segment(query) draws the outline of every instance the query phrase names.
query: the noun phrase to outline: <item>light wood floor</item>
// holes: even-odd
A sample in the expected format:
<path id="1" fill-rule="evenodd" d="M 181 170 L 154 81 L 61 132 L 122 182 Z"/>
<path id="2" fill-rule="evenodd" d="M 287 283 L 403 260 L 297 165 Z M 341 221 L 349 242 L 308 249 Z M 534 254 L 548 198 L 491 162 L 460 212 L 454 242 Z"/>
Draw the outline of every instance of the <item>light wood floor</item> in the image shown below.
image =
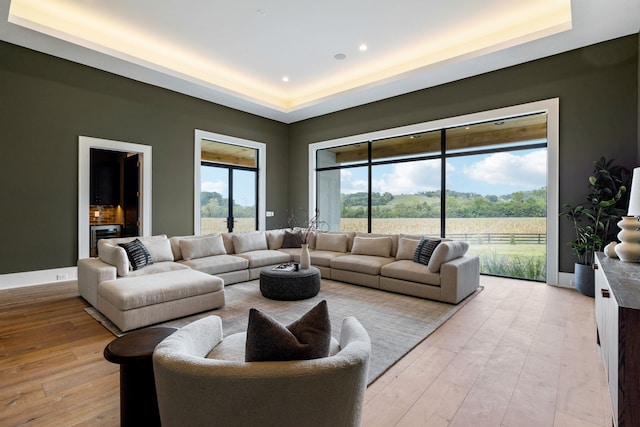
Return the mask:
<path id="1" fill-rule="evenodd" d="M 574 291 L 530 282 L 483 277 L 480 283 L 486 288 L 452 318 L 376 381 L 367 390 L 362 426 L 494 426 L 507 427 L 546 426 L 610 426 L 611 417 L 604 373 L 595 342 L 594 300 L 583 296 Z M 119 367 L 104 360 L 101 352 L 114 337 L 84 312 L 85 303 L 77 294 L 74 281 L 57 284 L 0 291 L 0 425 L 72 426 L 77 425 L 114 426 L 119 424 Z"/>

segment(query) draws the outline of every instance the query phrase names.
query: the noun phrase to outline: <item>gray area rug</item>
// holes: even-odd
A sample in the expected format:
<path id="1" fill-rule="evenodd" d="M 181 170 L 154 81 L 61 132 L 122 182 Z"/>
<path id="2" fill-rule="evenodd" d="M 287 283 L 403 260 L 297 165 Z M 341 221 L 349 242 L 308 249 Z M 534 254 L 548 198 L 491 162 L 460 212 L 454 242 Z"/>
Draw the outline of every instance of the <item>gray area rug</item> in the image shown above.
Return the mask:
<path id="1" fill-rule="evenodd" d="M 159 324 L 165 326 L 181 327 L 198 319 L 210 315 L 217 315 L 221 317 L 225 336 L 246 331 L 249 309 L 255 307 L 284 324 L 289 324 L 296 320 L 322 300 L 327 300 L 332 326 L 332 335 L 337 338 L 340 334 L 342 320 L 349 316 L 355 316 L 371 336 L 372 352 L 370 361 L 369 384 L 377 378 L 402 357 L 433 332 L 478 293 L 481 288 L 457 306 L 323 279 L 320 292 L 315 298 L 299 301 L 277 301 L 264 298 L 259 291 L 259 284 L 258 280 L 230 285 L 225 288 L 226 305 L 218 309 Z M 86 311 L 117 336 L 124 335 L 116 326 L 90 306 Z"/>

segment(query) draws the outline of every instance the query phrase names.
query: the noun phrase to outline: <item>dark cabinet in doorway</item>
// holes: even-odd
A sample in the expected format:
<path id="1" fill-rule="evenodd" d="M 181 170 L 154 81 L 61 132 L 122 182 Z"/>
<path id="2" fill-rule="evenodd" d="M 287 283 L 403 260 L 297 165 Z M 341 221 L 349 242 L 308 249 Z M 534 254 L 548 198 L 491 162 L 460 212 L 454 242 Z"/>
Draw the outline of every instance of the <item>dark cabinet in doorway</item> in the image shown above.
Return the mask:
<path id="1" fill-rule="evenodd" d="M 91 149 L 90 194 L 90 203 L 93 205 L 120 205 L 121 171 L 121 163 L 122 153 L 108 150 Z"/>

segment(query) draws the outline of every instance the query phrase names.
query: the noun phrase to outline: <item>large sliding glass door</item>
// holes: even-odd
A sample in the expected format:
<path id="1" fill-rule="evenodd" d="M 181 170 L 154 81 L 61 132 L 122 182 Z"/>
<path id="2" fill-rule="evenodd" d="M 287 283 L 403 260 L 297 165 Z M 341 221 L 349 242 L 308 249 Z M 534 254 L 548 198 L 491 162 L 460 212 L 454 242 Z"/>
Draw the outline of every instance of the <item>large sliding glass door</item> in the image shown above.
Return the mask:
<path id="1" fill-rule="evenodd" d="M 470 252 L 480 255 L 482 273 L 544 281 L 546 277 L 547 187 L 547 113 L 536 113 L 503 118 L 461 126 L 454 126 L 400 136 L 320 149 L 316 151 L 316 203 L 321 219 L 329 224 L 331 230 L 418 234 L 464 240 L 470 244 Z"/>

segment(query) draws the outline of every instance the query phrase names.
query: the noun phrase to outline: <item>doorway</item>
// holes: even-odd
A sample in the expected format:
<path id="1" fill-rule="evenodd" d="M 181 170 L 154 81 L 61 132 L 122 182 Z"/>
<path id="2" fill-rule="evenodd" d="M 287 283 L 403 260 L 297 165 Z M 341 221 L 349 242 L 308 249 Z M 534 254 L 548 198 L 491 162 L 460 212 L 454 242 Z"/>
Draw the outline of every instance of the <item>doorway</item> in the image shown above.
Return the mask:
<path id="1" fill-rule="evenodd" d="M 151 146 L 80 136 L 79 140 L 78 209 L 78 258 L 84 258 L 96 255 L 92 248 L 99 237 L 149 235 L 151 234 Z M 91 227 L 98 227 L 94 231 Z"/>
<path id="2" fill-rule="evenodd" d="M 140 163 L 141 155 L 137 153 L 126 152 L 96 148 L 90 148 L 90 205 L 89 212 L 90 234 L 90 256 L 97 257 L 97 243 L 101 238 L 124 237 L 130 237 L 139 235 L 140 190 Z"/>

